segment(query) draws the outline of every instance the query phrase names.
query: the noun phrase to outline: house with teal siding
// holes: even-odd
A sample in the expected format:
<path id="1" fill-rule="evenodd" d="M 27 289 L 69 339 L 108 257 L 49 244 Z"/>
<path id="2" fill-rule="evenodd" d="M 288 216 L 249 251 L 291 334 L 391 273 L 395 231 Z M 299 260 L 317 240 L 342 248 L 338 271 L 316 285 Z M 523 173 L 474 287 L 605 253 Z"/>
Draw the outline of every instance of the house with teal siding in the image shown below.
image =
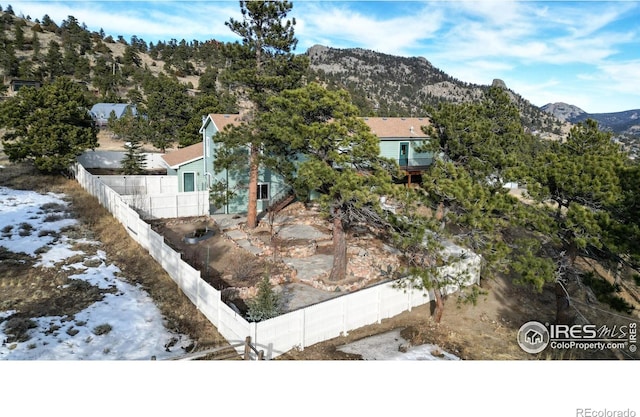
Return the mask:
<path id="1" fill-rule="evenodd" d="M 207 175 L 207 168 L 203 159 L 203 143 L 199 143 L 182 148 L 163 155 L 162 158 L 167 167 L 167 175 L 178 175 L 178 192 L 185 192 L 204 191 L 208 190 L 210 185 Z"/>
<path id="2" fill-rule="evenodd" d="M 167 175 L 178 175 L 179 192 L 204 191 L 214 188 L 220 192 L 233 195 L 220 207 L 212 207 L 211 213 L 246 213 L 248 203 L 248 169 L 241 168 L 233 170 L 221 169 L 217 173 L 215 155 L 219 146 L 214 137 L 228 126 L 240 125 L 241 121 L 239 114 L 209 114 L 203 118 L 202 126 L 199 132 L 202 136 L 202 142 L 166 154 L 162 157 L 167 165 Z M 370 128 L 380 139 L 380 155 L 396 161 L 409 177 L 410 184 L 412 175 L 419 174 L 433 163 L 433 154 L 428 152 L 418 152 L 418 146 L 430 138 L 422 131 L 421 126 L 428 125 L 428 118 L 402 118 L 368 117 L 363 119 Z M 279 175 L 261 167 L 259 174 L 257 193 L 258 197 L 257 208 L 258 212 L 262 212 L 278 204 L 289 194 L 290 188 Z"/>
<path id="3" fill-rule="evenodd" d="M 203 139 L 202 153 L 204 164 L 207 170 L 205 174 L 209 186 L 227 194 L 231 193 L 232 197 L 227 200 L 223 206 L 215 209 L 214 213 L 246 213 L 248 204 L 248 186 L 249 180 L 248 169 L 217 169 L 215 155 L 220 146 L 215 140 L 216 134 L 222 131 L 228 126 L 240 125 L 241 121 L 239 114 L 210 114 L 204 117 L 200 133 Z M 290 188 L 284 181 L 282 177 L 262 167 L 259 171 L 257 189 L 257 211 L 262 212 L 276 204 L 284 197 L 288 195 Z"/>
<path id="4" fill-rule="evenodd" d="M 407 174 L 409 185 L 413 175 L 419 175 L 429 167 L 433 162 L 434 156 L 432 152 L 419 152 L 419 146 L 429 140 L 429 136 L 422 131 L 422 126 L 428 126 L 430 121 L 426 118 L 416 117 L 365 117 L 363 119 L 370 129 L 380 140 L 380 156 L 395 160 L 403 171 Z"/>

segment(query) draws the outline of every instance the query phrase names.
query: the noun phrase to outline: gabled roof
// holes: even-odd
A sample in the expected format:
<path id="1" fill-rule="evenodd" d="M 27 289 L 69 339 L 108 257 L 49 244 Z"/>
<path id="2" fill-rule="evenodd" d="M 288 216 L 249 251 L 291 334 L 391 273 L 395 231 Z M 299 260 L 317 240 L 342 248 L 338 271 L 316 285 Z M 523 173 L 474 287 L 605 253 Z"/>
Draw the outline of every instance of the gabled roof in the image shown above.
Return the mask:
<path id="1" fill-rule="evenodd" d="M 206 118 L 203 121 L 203 125 L 199 132 L 202 133 L 202 129 L 205 128 L 209 121 L 213 122 L 216 127 L 218 131 L 222 131 L 227 125 L 231 125 L 235 126 L 241 124 L 241 119 L 239 114 L 208 114 Z"/>
<path id="2" fill-rule="evenodd" d="M 363 119 L 375 135 L 382 139 L 387 138 L 429 138 L 421 129 L 421 126 L 429 125 L 429 119 L 420 117 L 364 117 Z M 218 131 L 222 131 L 228 125 L 239 125 L 242 121 L 239 114 L 209 114 L 205 120 L 205 126 L 209 120 L 214 123 Z"/>
<path id="3" fill-rule="evenodd" d="M 390 138 L 420 138 L 418 139 L 428 138 L 428 136 L 422 131 L 421 126 L 430 125 L 428 118 L 408 117 L 364 117 L 363 119 L 370 128 L 373 133 L 381 139 Z"/>
<path id="4" fill-rule="evenodd" d="M 133 115 L 136 115 L 137 111 L 135 105 L 123 103 L 97 103 L 92 106 L 91 112 L 95 118 L 102 119 L 109 119 L 112 110 L 117 118 L 123 116 L 127 108 L 131 107 Z"/>
<path id="5" fill-rule="evenodd" d="M 167 163 L 169 167 L 173 169 L 177 169 L 181 166 L 190 162 L 194 161 L 203 157 L 203 143 L 197 143 L 192 145 L 176 150 L 166 154 L 162 155 L 162 159 Z"/>
<path id="6" fill-rule="evenodd" d="M 231 125 L 235 126 L 241 123 L 240 114 L 210 114 L 209 116 L 215 124 L 219 131 L 222 131 L 227 125 Z"/>

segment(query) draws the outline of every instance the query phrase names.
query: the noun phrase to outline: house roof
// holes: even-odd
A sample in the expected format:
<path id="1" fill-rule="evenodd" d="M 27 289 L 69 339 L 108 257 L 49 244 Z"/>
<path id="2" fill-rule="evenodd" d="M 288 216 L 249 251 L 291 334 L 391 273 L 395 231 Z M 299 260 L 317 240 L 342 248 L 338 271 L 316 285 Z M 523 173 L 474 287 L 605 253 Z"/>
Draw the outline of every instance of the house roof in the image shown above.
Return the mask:
<path id="1" fill-rule="evenodd" d="M 374 134 L 382 140 L 386 139 L 401 138 L 416 138 L 420 139 L 429 137 L 420 128 L 424 125 L 429 125 L 428 118 L 380 117 L 365 117 L 363 119 L 370 128 Z M 203 157 L 204 153 L 202 142 L 171 152 L 162 156 L 164 160 L 171 168 L 176 169 L 180 166 Z M 239 125 L 242 121 L 239 114 L 209 114 L 205 120 L 203 128 L 209 123 L 207 119 L 214 123 L 219 132 L 229 125 Z"/>
<path id="2" fill-rule="evenodd" d="M 418 138 L 427 138 L 428 136 L 421 130 L 421 126 L 429 125 L 429 122 L 427 118 L 407 117 L 364 117 L 363 119 L 370 128 L 373 133 L 381 139 L 388 138 L 409 138 L 413 137 Z"/>
<path id="3" fill-rule="evenodd" d="M 238 125 L 242 122 L 239 114 L 209 114 L 205 120 L 203 127 L 204 128 L 208 123 L 207 119 L 212 121 L 215 125 L 218 131 L 222 131 L 228 125 Z"/>
<path id="4" fill-rule="evenodd" d="M 91 107 L 91 112 L 96 118 L 101 119 L 108 119 L 112 111 L 114 112 L 117 118 L 121 117 L 125 112 L 128 107 L 131 107 L 133 115 L 137 113 L 135 105 L 128 104 L 124 103 L 96 103 Z"/>
<path id="5" fill-rule="evenodd" d="M 429 119 L 420 117 L 364 117 L 363 119 L 375 135 L 382 139 L 387 138 L 427 138 L 428 136 L 421 130 L 421 126 L 429 125 Z M 208 117 L 215 125 L 220 132 L 228 125 L 238 125 L 242 122 L 239 114 L 209 114 Z"/>
<path id="6" fill-rule="evenodd" d="M 203 143 L 197 143 L 192 145 L 170 152 L 166 154 L 162 155 L 162 159 L 167 163 L 170 168 L 175 169 L 179 168 L 180 166 L 198 159 L 203 157 Z"/>

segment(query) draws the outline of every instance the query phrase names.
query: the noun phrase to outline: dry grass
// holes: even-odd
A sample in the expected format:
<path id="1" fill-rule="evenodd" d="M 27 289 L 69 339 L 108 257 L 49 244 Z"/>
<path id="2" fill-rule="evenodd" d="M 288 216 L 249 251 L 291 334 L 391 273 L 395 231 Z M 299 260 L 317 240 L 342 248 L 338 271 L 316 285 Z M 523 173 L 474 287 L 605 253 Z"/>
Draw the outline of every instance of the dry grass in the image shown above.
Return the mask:
<path id="1" fill-rule="evenodd" d="M 62 193 L 70 203 L 70 211 L 80 224 L 64 232 L 79 237 L 87 237 L 101 242 L 99 249 L 106 251 L 108 261 L 118 266 L 122 273 L 122 279 L 135 284 L 140 284 L 149 294 L 167 320 L 167 327 L 171 330 L 188 335 L 200 347 L 227 346 L 227 342 L 179 289 L 163 269 L 145 250 L 129 237 L 126 231 L 95 198 L 83 190 L 75 180 L 59 176 L 42 176 L 27 164 L 12 164 L 0 170 L 0 184 L 14 189 Z M 28 318 L 49 315 L 73 315 L 103 297 L 104 291 L 67 277 L 75 271 L 64 271 L 59 268 L 32 268 L 33 259 L 0 249 L 0 309 L 19 309 L 21 317 Z M 3 233 L 18 233 L 20 226 L 16 227 Z M 88 253 L 97 249 L 86 245 L 85 249 Z M 21 231 L 29 229 L 25 225 Z"/>

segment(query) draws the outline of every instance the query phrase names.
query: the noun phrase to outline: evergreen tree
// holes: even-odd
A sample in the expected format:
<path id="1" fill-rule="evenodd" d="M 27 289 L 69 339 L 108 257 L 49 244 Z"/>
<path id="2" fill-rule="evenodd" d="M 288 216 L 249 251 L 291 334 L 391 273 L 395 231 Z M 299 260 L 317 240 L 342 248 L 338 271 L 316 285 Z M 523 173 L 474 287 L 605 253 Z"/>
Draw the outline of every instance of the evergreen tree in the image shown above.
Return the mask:
<path id="1" fill-rule="evenodd" d="M 610 215 L 606 208 L 617 204 L 622 195 L 622 191 L 618 174 L 624 165 L 626 158 L 619 146 L 612 142 L 610 133 L 600 131 L 595 121 L 590 119 L 573 127 L 565 142 L 553 142 L 547 152 L 541 154 L 532 168 L 528 191 L 536 200 L 541 202 L 550 200 L 555 202 L 555 214 L 552 218 L 559 228 L 559 235 L 572 260 L 589 245 L 601 248 L 605 231 L 602 227 L 610 222 Z"/>
<path id="2" fill-rule="evenodd" d="M 442 154 L 449 160 L 458 165 L 462 165 L 474 178 L 492 184 L 499 188 L 506 182 L 514 178 L 519 166 L 529 166 L 534 138 L 525 134 L 520 120 L 518 108 L 511 101 L 506 91 L 498 87 L 491 87 L 482 102 L 461 104 L 441 103 L 437 109 L 430 108 L 431 125 L 426 128 L 426 133 L 437 139 L 428 145 L 429 149 Z"/>
<path id="3" fill-rule="evenodd" d="M 280 313 L 280 299 L 279 294 L 275 292 L 270 282 L 269 278 L 265 275 L 258 285 L 257 295 L 248 301 L 248 320 L 252 322 L 257 322 L 270 319 L 279 315 Z"/>
<path id="4" fill-rule="evenodd" d="M 4 150 L 11 161 L 32 161 L 36 168 L 44 172 L 62 172 L 74 162 L 76 157 L 88 149 L 93 149 L 98 146 L 96 130 L 88 110 L 89 104 L 84 91 L 79 85 L 64 77 L 58 77 L 53 84 L 46 85 L 39 89 L 29 88 L 21 88 L 16 96 L 0 104 L 0 126 L 8 129 L 3 137 Z"/>
<path id="5" fill-rule="evenodd" d="M 263 149 L 266 162 L 288 178 L 292 178 L 299 194 L 308 194 L 313 191 L 320 194 L 319 200 L 324 212 L 333 224 L 334 260 L 329 280 L 335 282 L 345 279 L 347 264 L 347 231 L 355 224 L 381 227 L 386 225 L 380 205 L 380 197 L 393 193 L 391 175 L 388 169 L 388 162 L 379 158 L 379 140 L 358 115 L 358 109 L 352 104 L 346 91 L 331 92 L 314 82 L 305 87 L 285 91 L 268 101 L 268 109 L 259 120 L 258 126 L 267 134 Z M 292 162 L 295 154 L 303 155 L 297 163 Z"/>
<path id="6" fill-rule="evenodd" d="M 26 24 L 21 20 L 16 20 L 14 27 L 15 27 L 14 32 L 14 44 L 15 48 L 19 50 L 23 50 L 25 46 L 24 30 L 23 27 Z"/>
<path id="7" fill-rule="evenodd" d="M 12 42 L 7 39 L 3 36 L 4 34 L 0 32 L 0 51 L 2 51 L 2 54 L 0 54 L 0 65 L 3 70 L 5 75 L 12 77 L 15 77 L 19 75 L 19 61 L 16 55 L 14 46 Z"/>
<path id="8" fill-rule="evenodd" d="M 38 33 L 37 31 L 33 31 L 32 39 L 31 42 L 33 50 L 32 61 L 36 62 L 40 60 L 40 44 L 39 40 Z"/>
<path id="9" fill-rule="evenodd" d="M 199 94 L 193 101 L 191 112 L 191 116 L 187 122 L 178 132 L 178 142 L 180 147 L 184 147 L 201 141 L 203 137 L 198 133 L 202 123 L 202 117 L 214 113 L 222 113 L 231 114 L 237 112 L 233 97 L 225 93 L 215 94 L 212 93 L 208 94 Z"/>
<path id="10" fill-rule="evenodd" d="M 548 238 L 543 235 L 555 234 L 555 230 L 540 207 L 523 204 L 502 188 L 502 183 L 508 180 L 523 181 L 537 156 L 544 152 L 545 146 L 538 143 L 536 139 L 524 133 L 517 110 L 504 90 L 492 87 L 482 103 L 442 104 L 431 112 L 431 125 L 427 130 L 435 140 L 429 148 L 444 155 L 423 176 L 421 201 L 435 213 L 439 224 L 428 224 L 433 233 L 443 234 L 456 243 L 471 249 L 483 257 L 483 278 L 509 271 L 517 283 L 529 284 L 540 292 L 545 284 L 554 281 L 556 262 L 546 254 Z M 423 278 L 433 277 L 433 272 L 426 268 Z M 415 247 L 415 239 L 408 248 Z"/>
<path id="11" fill-rule="evenodd" d="M 292 10 L 292 4 L 287 1 L 239 1 L 243 19 L 239 21 L 231 18 L 226 24 L 232 32 L 242 38 L 242 43 L 228 44 L 224 49 L 224 54 L 230 65 L 221 77 L 227 83 L 234 86 L 234 90 L 238 97 L 238 103 L 246 107 L 240 109 L 245 123 L 249 126 L 245 131 L 249 133 L 241 142 L 237 141 L 238 135 L 228 136 L 224 134 L 218 135 L 217 139 L 224 147 L 249 149 L 249 196 L 247 213 L 247 226 L 252 228 L 257 226 L 257 188 L 262 134 L 255 125 L 256 118 L 265 111 L 266 100 L 272 95 L 280 91 L 298 86 L 307 68 L 307 58 L 292 54 L 298 42 L 294 36 L 295 19 L 285 21 L 287 14 Z"/>
<path id="12" fill-rule="evenodd" d="M 58 28 L 57 24 L 52 20 L 48 14 L 44 14 L 41 25 L 42 28 L 50 32 L 55 32 L 59 29 Z"/>
<path id="13" fill-rule="evenodd" d="M 127 150 L 121 162 L 123 174 L 128 175 L 139 175 L 145 173 L 146 157 L 143 152 L 140 141 L 134 134 L 125 145 Z"/>
<path id="14" fill-rule="evenodd" d="M 63 56 L 60 50 L 59 44 L 55 41 L 51 40 L 48 45 L 48 50 L 45 59 L 44 63 L 50 80 L 52 80 L 59 76 L 64 74 L 63 60 Z"/>
<path id="15" fill-rule="evenodd" d="M 162 73 L 155 77 L 150 75 L 144 79 L 143 86 L 146 98 L 144 112 L 148 117 L 140 122 L 146 123 L 147 131 L 147 140 L 159 149 L 164 150 L 178 138 L 181 131 L 191 117 L 202 117 L 193 113 L 193 98 L 186 94 L 186 88 L 176 79 Z"/>
<path id="16" fill-rule="evenodd" d="M 640 266 L 640 216 L 637 215 L 640 213 L 640 165 L 637 161 L 626 164 L 619 172 L 620 184 L 622 193 L 618 202 L 613 206 L 609 208 L 615 221 L 609 231 L 608 242 L 607 246 L 610 247 L 612 252 L 619 255 L 618 261 L 627 263 L 633 268 L 638 270 Z"/>

